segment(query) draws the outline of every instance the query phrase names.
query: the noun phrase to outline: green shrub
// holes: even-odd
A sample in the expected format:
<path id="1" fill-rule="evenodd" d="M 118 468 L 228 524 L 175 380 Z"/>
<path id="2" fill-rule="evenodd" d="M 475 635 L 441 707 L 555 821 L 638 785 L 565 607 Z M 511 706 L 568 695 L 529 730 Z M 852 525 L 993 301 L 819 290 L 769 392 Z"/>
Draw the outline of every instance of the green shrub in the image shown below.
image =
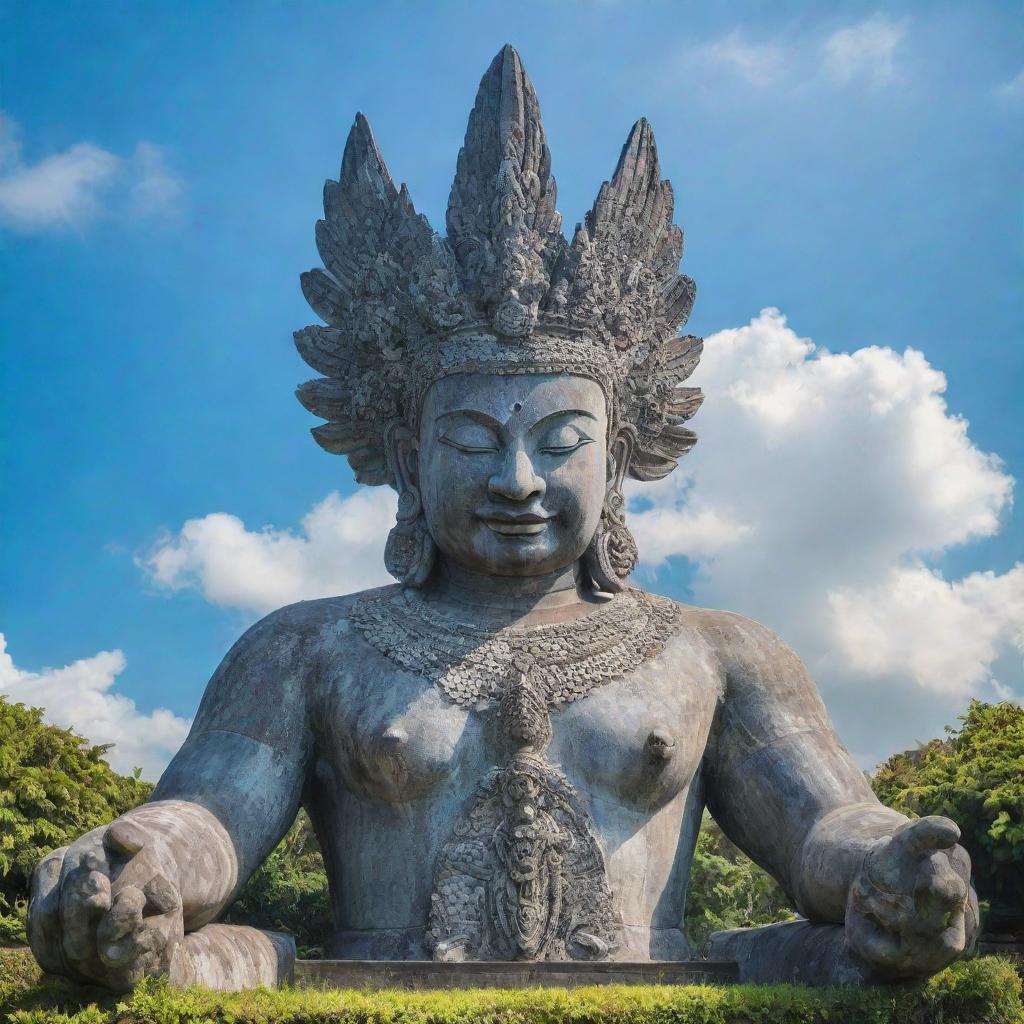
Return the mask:
<path id="1" fill-rule="evenodd" d="M 129 997 L 116 997 L 41 976 L 26 950 L 0 952 L 0 1019 L 11 1024 L 343 1024 L 657 1024 L 978 1024 L 1024 1024 L 1020 981 L 1007 961 L 994 956 L 957 963 L 917 989 L 812 989 L 795 986 L 597 986 L 572 990 L 540 989 L 409 992 L 293 989 L 224 994 L 195 989 L 175 992 L 161 982 L 141 984 Z"/>
<path id="2" fill-rule="evenodd" d="M 1018 1021 L 1021 1017 L 1022 982 L 1013 963 L 1004 957 L 984 957 L 963 961 L 929 979 L 923 990 L 926 1003 L 937 1020 L 990 1021 Z"/>
<path id="3" fill-rule="evenodd" d="M 301 810 L 291 829 L 263 864 L 254 872 L 223 920 L 228 923 L 245 924 L 267 929 L 287 932 L 294 935 L 301 957 L 319 957 L 332 932 L 333 926 L 326 872 L 317 840 L 306 813 Z"/>
<path id="4" fill-rule="evenodd" d="M 881 766 L 871 781 L 876 794 L 886 804 L 912 816 L 939 814 L 952 818 L 962 829 L 962 842 L 972 857 L 976 888 L 983 903 L 986 930 L 1024 934 L 1024 708 L 1010 703 L 990 704 L 972 701 L 959 729 L 948 728 L 949 739 L 933 741 L 917 752 L 895 755 Z"/>
<path id="5" fill-rule="evenodd" d="M 795 915 L 785 893 L 772 877 L 741 852 L 723 833 L 711 817 L 705 813 L 695 848 L 687 894 L 685 925 L 690 944 L 696 950 L 702 948 L 711 933 L 716 930 L 761 925 L 790 919 Z"/>

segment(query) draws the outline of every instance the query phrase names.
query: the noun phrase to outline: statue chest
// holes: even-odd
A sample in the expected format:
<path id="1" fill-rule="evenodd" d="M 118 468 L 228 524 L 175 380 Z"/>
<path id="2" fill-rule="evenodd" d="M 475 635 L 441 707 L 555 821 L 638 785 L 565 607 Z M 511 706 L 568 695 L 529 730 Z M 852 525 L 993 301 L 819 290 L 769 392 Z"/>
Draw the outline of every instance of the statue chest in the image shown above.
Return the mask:
<path id="1" fill-rule="evenodd" d="M 623 954 L 636 921 L 651 918 L 650 898 L 674 868 L 684 815 L 699 813 L 699 788 L 690 791 L 705 749 L 719 694 L 711 664 L 679 633 L 680 617 L 673 603 L 632 592 L 593 616 L 562 623 L 487 632 L 468 622 L 453 622 L 417 598 L 369 600 L 349 616 L 362 635 L 357 658 L 338 659 L 331 669 L 316 718 L 320 744 L 313 803 L 342 892 L 360 891 L 369 867 L 392 872 L 391 887 L 409 893 L 405 921 L 423 919 L 423 949 L 436 959 L 602 959 Z"/>
<path id="2" fill-rule="evenodd" d="M 318 712 L 319 758 L 329 766 L 335 781 L 362 799 L 400 805 L 416 801 L 465 797 L 484 772 L 505 763 L 517 749 L 497 704 L 478 709 L 454 704 L 432 682 L 374 659 L 340 672 Z M 549 710 L 550 738 L 543 751 L 544 759 L 558 766 L 586 797 L 652 810 L 668 802 L 691 781 L 703 754 L 715 707 L 715 683 L 703 666 L 650 663 L 592 690 L 586 697 Z"/>

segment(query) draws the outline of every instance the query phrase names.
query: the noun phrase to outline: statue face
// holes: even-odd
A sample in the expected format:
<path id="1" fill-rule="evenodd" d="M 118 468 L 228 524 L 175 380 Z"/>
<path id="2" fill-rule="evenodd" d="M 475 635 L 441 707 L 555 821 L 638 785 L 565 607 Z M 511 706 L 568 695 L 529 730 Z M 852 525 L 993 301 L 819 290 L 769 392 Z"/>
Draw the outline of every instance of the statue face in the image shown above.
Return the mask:
<path id="1" fill-rule="evenodd" d="M 467 569 L 504 576 L 539 575 L 568 566 L 582 555 L 597 529 L 608 480 L 608 417 L 602 388 L 590 379 L 558 374 L 511 374 L 468 373 L 443 378 L 429 388 L 422 409 L 416 473 L 429 529 L 442 556 Z"/>

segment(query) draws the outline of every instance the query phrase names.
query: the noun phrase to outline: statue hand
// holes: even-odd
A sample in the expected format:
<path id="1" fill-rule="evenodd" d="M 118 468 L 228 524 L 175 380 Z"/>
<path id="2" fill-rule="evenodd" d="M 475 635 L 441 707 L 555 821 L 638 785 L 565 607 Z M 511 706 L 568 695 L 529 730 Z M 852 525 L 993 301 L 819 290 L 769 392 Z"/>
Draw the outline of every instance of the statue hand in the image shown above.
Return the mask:
<path id="1" fill-rule="evenodd" d="M 978 927 L 978 904 L 970 883 L 970 857 L 958 843 L 960 832 L 954 821 L 938 816 L 930 816 L 908 822 L 891 836 L 880 840 L 867 855 L 854 881 L 848 898 L 845 922 L 847 942 L 854 953 L 885 978 L 928 977 L 948 964 L 972 944 Z"/>
<path id="2" fill-rule="evenodd" d="M 29 940 L 36 958 L 46 970 L 97 983 L 118 991 L 128 990 L 145 976 L 169 973 L 172 955 L 183 936 L 182 900 L 150 835 L 129 819 L 120 819 L 47 856 L 35 869 L 29 913 Z"/>

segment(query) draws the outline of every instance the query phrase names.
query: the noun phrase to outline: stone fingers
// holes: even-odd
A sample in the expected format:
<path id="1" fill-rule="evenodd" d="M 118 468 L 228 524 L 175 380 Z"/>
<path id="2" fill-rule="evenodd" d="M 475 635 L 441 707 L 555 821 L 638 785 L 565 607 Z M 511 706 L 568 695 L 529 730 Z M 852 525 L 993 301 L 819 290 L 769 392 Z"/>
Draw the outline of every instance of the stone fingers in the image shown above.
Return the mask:
<path id="1" fill-rule="evenodd" d="M 88 976 L 92 976 L 96 953 L 95 934 L 97 923 L 110 906 L 110 883 L 104 859 L 95 851 L 87 851 L 81 855 L 78 864 L 68 871 L 62 882 L 59 907 L 62 951 L 64 956 L 71 966 Z"/>
<path id="2" fill-rule="evenodd" d="M 893 837 L 894 846 L 905 848 L 911 853 L 918 854 L 933 850 L 949 849 L 957 844 L 960 838 L 960 828 L 951 820 L 942 816 L 932 815 L 913 820 L 897 832 Z"/>
<path id="3" fill-rule="evenodd" d="M 100 960 L 109 968 L 122 968 L 128 966 L 136 956 L 138 951 L 137 933 L 143 929 L 143 914 L 147 900 L 142 890 L 132 885 L 125 885 L 114 895 L 108 912 L 99 924 L 96 933 L 97 949 Z"/>
<path id="4" fill-rule="evenodd" d="M 135 863 L 147 859 L 142 852 L 131 859 L 132 872 L 124 870 L 113 885 L 109 907 L 95 927 L 96 955 L 101 966 L 104 984 L 117 990 L 128 990 L 145 976 L 166 973 L 174 948 L 182 937 L 181 900 L 174 886 L 161 874 L 153 874 L 141 885 L 125 879 L 125 874 L 135 879 L 146 872 L 146 866 Z"/>
<path id="5" fill-rule="evenodd" d="M 964 928 L 964 913 L 970 885 L 963 879 L 948 851 L 940 850 L 933 853 L 923 861 L 914 891 L 914 899 L 919 919 L 918 925 L 921 930 L 933 934 L 950 930 L 959 935 L 962 949 Z"/>
<path id="6" fill-rule="evenodd" d="M 149 836 L 143 829 L 129 819 L 117 819 L 106 830 L 103 837 L 104 846 L 107 850 L 125 860 L 129 860 L 141 851 L 147 844 Z"/>
<path id="7" fill-rule="evenodd" d="M 63 956 L 61 950 L 61 927 L 60 908 L 61 898 L 60 881 L 68 846 L 53 851 L 42 859 L 33 872 L 27 928 L 29 944 L 38 963 L 49 973 L 59 973 L 63 966 Z"/>
<path id="8" fill-rule="evenodd" d="M 852 932 L 848 937 L 857 953 L 875 967 L 884 971 L 895 971 L 902 965 L 903 954 L 902 943 L 899 936 L 871 920 L 865 918 L 858 921 Z"/>

